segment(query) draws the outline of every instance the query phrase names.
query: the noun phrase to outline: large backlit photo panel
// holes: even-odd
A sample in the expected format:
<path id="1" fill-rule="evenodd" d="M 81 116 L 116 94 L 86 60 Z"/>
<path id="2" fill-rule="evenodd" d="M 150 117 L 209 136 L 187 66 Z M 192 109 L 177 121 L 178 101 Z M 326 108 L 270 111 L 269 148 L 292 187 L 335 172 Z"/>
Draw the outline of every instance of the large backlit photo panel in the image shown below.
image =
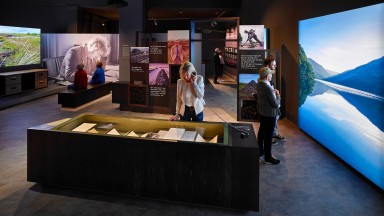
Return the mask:
<path id="1" fill-rule="evenodd" d="M 106 81 L 117 81 L 119 78 L 119 34 L 42 34 L 42 55 L 43 61 L 47 62 L 47 64 L 52 66 L 48 71 L 51 77 L 58 77 L 73 82 L 71 79 L 71 74 L 74 74 L 78 63 L 84 63 L 84 69 L 90 78 L 96 69 L 96 61 L 102 61 L 105 72 Z"/>
<path id="2" fill-rule="evenodd" d="M 384 24 L 383 19 L 384 3 L 330 15 L 299 21 L 299 108 L 298 113 L 299 127 L 377 185 L 384 190 L 384 124 L 383 114 L 384 106 L 384 65 L 383 28 Z"/>

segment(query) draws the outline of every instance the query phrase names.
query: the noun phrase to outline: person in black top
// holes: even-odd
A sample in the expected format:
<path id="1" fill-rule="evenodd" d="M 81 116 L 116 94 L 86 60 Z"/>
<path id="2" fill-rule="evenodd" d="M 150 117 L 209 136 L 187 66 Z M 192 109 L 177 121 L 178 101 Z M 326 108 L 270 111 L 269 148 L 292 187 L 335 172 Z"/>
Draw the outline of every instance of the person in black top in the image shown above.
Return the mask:
<path id="1" fill-rule="evenodd" d="M 215 64 L 214 81 L 215 84 L 219 84 L 219 82 L 217 80 L 221 70 L 221 64 L 219 55 L 220 51 L 220 49 L 218 48 L 216 48 L 215 51 L 213 58 L 214 64 Z"/>

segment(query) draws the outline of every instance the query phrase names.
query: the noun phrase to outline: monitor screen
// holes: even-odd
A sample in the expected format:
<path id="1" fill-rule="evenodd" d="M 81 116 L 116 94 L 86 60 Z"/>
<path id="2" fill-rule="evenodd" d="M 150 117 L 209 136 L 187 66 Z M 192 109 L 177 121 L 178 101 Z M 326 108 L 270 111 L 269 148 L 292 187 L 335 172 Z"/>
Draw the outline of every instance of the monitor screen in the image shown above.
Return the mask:
<path id="1" fill-rule="evenodd" d="M 299 98 L 298 121 L 300 128 L 339 157 L 380 187 L 384 189 L 384 121 L 383 115 L 384 105 L 384 64 L 383 29 L 384 23 L 383 19 L 384 3 L 329 15 L 305 20 L 299 21 Z"/>
<path id="2" fill-rule="evenodd" d="M 40 53 L 40 33 L 41 35 L 40 29 L 36 28 L 15 27 L 9 26 L 0 26 L 0 69 L 10 68 L 14 68 L 19 66 L 34 65 L 40 65 L 41 60 Z"/>

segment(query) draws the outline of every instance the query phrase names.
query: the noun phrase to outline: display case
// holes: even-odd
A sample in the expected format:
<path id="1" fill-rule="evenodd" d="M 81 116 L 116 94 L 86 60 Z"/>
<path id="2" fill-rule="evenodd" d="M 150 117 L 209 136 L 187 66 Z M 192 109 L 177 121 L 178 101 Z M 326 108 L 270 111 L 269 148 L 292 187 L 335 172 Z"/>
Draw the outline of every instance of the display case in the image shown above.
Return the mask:
<path id="1" fill-rule="evenodd" d="M 154 139 L 168 141 L 186 141 L 208 143 L 214 143 L 224 145 L 228 145 L 228 124 L 211 122 L 197 122 L 193 124 L 183 121 L 174 121 L 138 118 L 127 118 L 88 114 L 82 114 L 55 127 L 51 130 L 66 132 L 84 133 L 98 135 L 108 135 L 147 140 L 148 139 Z"/>
<path id="2" fill-rule="evenodd" d="M 258 211 L 259 205 L 259 169 L 257 141 L 252 124 L 241 123 L 205 122 L 189 122 L 98 115 L 92 114 L 84 114 L 70 119 L 64 120 L 58 124 L 45 124 L 28 129 L 28 157 L 27 180 L 44 184 L 104 192 L 190 203 L 208 205 L 247 210 Z"/>

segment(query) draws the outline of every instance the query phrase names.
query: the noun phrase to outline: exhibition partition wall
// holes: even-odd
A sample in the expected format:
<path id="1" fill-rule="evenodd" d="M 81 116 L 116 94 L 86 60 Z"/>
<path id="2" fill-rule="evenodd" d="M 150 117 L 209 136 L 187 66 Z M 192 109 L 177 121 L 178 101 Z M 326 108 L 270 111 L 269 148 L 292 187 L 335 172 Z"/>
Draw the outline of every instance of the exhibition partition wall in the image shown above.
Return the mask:
<path id="1" fill-rule="evenodd" d="M 190 60 L 190 47 L 189 30 L 176 30 L 172 31 L 168 31 L 166 41 L 148 41 L 145 47 L 130 47 L 129 55 L 130 57 L 130 82 L 118 82 L 116 87 L 113 94 L 123 94 L 123 96 L 113 97 L 113 102 L 120 103 L 120 109 L 141 112 L 151 112 L 171 114 L 175 113 L 176 99 L 176 85 L 177 81 L 180 77 L 179 72 L 180 65 L 184 62 Z"/>
<path id="2" fill-rule="evenodd" d="M 238 77 L 238 120 L 245 121 L 254 121 L 258 120 L 258 118 L 256 106 L 257 104 L 255 99 L 257 91 L 256 92 L 256 87 L 259 77 L 259 69 L 264 66 L 264 59 L 270 55 L 274 57 L 277 63 L 276 73 L 273 77 L 274 81 L 274 88 L 280 89 L 280 75 L 278 61 L 279 63 L 279 54 L 278 50 L 239 50 L 239 63 L 240 67 Z"/>
<path id="3" fill-rule="evenodd" d="M 229 48 L 229 51 L 234 52 L 238 66 L 238 114 L 237 119 L 243 121 L 256 121 L 258 118 L 256 107 L 257 103 L 255 99 L 257 93 L 256 88 L 259 76 L 258 72 L 260 68 L 264 66 L 264 59 L 270 55 L 274 57 L 276 61 L 279 65 L 279 54 L 278 50 L 266 49 L 267 39 L 266 31 L 263 25 L 240 25 L 239 32 L 238 48 Z M 279 66 L 277 65 L 276 72 L 273 77 L 274 81 L 274 86 L 276 89 L 280 89 L 280 77 Z"/>
<path id="4" fill-rule="evenodd" d="M 384 121 L 383 117 L 384 103 L 384 89 L 383 85 L 384 75 L 384 49 L 382 41 L 383 35 L 382 31 L 384 24 L 383 18 L 384 4 L 380 4 L 325 16 L 299 21 L 299 76 L 300 80 L 299 95 L 299 127 L 381 188 L 384 189 Z"/>

